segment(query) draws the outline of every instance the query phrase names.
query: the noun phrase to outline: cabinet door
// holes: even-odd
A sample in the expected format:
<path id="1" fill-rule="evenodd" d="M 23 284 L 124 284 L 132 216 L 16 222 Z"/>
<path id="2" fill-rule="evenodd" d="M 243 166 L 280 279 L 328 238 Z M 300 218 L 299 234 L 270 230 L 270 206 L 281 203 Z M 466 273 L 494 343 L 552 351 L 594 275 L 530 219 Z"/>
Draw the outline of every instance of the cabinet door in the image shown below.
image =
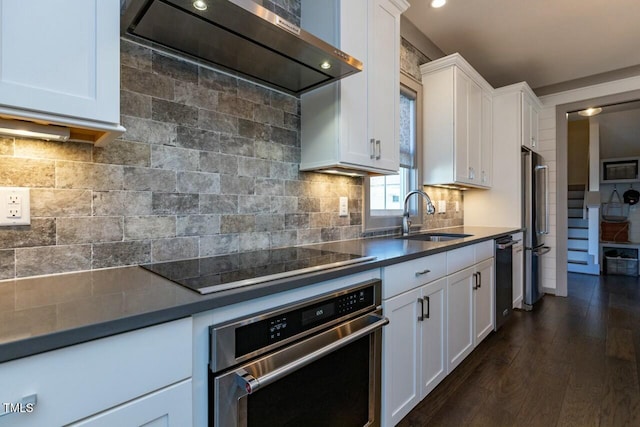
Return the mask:
<path id="1" fill-rule="evenodd" d="M 469 103 L 468 105 L 470 79 L 459 69 L 455 67 L 454 80 L 454 148 L 455 180 L 461 182 L 470 182 L 471 172 L 469 161 L 468 145 L 469 139 L 468 130 Z"/>
<path id="2" fill-rule="evenodd" d="M 523 295 L 524 261 L 523 257 L 524 255 L 523 245 L 520 243 L 513 246 L 512 261 L 513 274 L 512 281 L 513 304 L 513 308 L 521 308 Z"/>
<path id="3" fill-rule="evenodd" d="M 382 413 L 383 425 L 392 426 L 397 424 L 421 399 L 420 392 L 419 365 L 418 360 L 420 349 L 420 328 L 423 322 L 418 321 L 421 293 L 419 288 L 397 296 L 383 302 L 383 313 L 389 319 L 389 323 L 383 330 L 383 385 L 382 398 L 383 406 Z"/>
<path id="4" fill-rule="evenodd" d="M 527 95 L 523 93 L 522 96 L 522 135 L 522 140 L 521 144 L 526 147 L 532 149 L 531 121 L 532 108 L 532 104 Z"/>
<path id="5" fill-rule="evenodd" d="M 192 425 L 192 417 L 191 380 L 187 380 L 160 390 L 94 416 L 77 423 L 69 424 L 73 427 L 96 427 L 127 426 L 153 427 L 158 426 L 179 427 Z"/>
<path id="6" fill-rule="evenodd" d="M 0 39 L 4 41 L 0 46 L 0 104 L 15 108 L 119 124 L 119 10 L 120 2 L 116 0 L 67 0 L 63 1 L 33 0 L 28 2 L 7 0 L 0 0 Z"/>
<path id="7" fill-rule="evenodd" d="M 447 322 L 448 340 L 447 349 L 448 371 L 449 373 L 474 349 L 473 310 L 473 305 L 474 267 L 470 267 L 447 277 Z"/>
<path id="8" fill-rule="evenodd" d="M 447 303 L 446 296 L 446 277 L 426 285 L 422 289 L 424 319 L 421 323 L 422 329 L 421 352 L 422 374 L 422 386 L 421 399 L 427 396 L 444 378 L 447 374 L 446 345 L 447 330 L 446 325 L 446 308 Z"/>
<path id="9" fill-rule="evenodd" d="M 468 110 L 467 133 L 468 139 L 467 143 L 468 157 L 469 178 L 468 182 L 477 185 L 483 185 L 481 181 L 481 150 L 482 126 L 483 120 L 482 113 L 483 99 L 481 87 L 473 81 L 469 79 L 468 86 Z"/>
<path id="10" fill-rule="evenodd" d="M 367 107 L 370 103 L 367 92 L 371 63 L 368 57 L 368 46 L 369 16 L 362 12 L 370 9 L 367 0 L 354 0 L 340 3 L 340 48 L 363 62 L 364 70 L 338 82 L 339 88 L 339 98 L 333 102 L 339 102 L 340 130 L 339 139 L 340 161 L 357 165 L 374 167 L 375 161 L 374 142 L 372 143 L 368 134 L 367 125 Z"/>
<path id="11" fill-rule="evenodd" d="M 480 151 L 481 149 L 481 161 L 480 184 L 484 186 L 491 187 L 492 183 L 493 155 L 493 120 L 492 99 L 490 94 L 483 93 L 482 100 L 482 133 Z"/>
<path id="12" fill-rule="evenodd" d="M 474 290 L 474 347 L 478 345 L 484 338 L 489 335 L 494 328 L 495 303 L 494 292 L 494 258 L 490 258 L 476 265 L 476 274 L 477 285 Z"/>
<path id="13" fill-rule="evenodd" d="M 536 108 L 531 104 L 530 113 L 530 124 L 531 146 L 533 150 L 537 151 L 539 148 L 539 127 L 538 118 L 539 114 Z"/>
<path id="14" fill-rule="evenodd" d="M 455 74 L 454 102 L 455 106 L 454 126 L 455 174 L 457 181 L 480 185 L 480 174 L 481 168 L 480 147 L 482 131 L 482 89 L 462 71 L 456 67 Z"/>
<path id="15" fill-rule="evenodd" d="M 369 28 L 368 68 L 364 68 L 368 74 L 368 82 L 369 114 L 368 118 L 369 138 L 373 138 L 375 146 L 375 167 L 396 172 L 399 167 L 399 148 L 398 144 L 399 130 L 399 51 L 400 38 L 398 9 L 387 0 L 375 0 L 371 9 L 372 16 Z"/>

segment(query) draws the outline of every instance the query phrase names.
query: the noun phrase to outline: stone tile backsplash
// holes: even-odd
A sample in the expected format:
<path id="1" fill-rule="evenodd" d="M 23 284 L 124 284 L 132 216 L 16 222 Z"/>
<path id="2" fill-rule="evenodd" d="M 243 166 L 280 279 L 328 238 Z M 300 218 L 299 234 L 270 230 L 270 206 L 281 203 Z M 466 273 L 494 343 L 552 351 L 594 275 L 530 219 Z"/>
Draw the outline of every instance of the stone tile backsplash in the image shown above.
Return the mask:
<path id="1" fill-rule="evenodd" d="M 438 206 L 437 201 L 445 201 L 446 207 L 446 213 L 441 213 L 437 212 L 433 215 L 424 215 L 423 229 L 430 229 L 457 226 L 463 225 L 464 208 L 463 205 L 463 191 L 454 189 L 450 189 L 430 186 L 424 186 L 423 190 L 428 193 L 437 208 Z M 455 212 L 456 202 L 458 202 L 459 211 Z"/>
<path id="2" fill-rule="evenodd" d="M 264 248 L 288 246 L 359 237 L 361 231 L 362 179 L 300 172 L 299 99 L 123 41 L 121 47 L 121 119 L 128 132 L 104 148 L 78 143 L 61 143 L 15 138 L 0 138 L 0 186 L 31 187 L 32 225 L 0 228 L 0 279 L 216 255 Z M 350 218 L 338 217 L 338 199 L 341 195 L 350 197 Z M 297 1 L 286 2 L 280 7 L 295 14 Z"/>

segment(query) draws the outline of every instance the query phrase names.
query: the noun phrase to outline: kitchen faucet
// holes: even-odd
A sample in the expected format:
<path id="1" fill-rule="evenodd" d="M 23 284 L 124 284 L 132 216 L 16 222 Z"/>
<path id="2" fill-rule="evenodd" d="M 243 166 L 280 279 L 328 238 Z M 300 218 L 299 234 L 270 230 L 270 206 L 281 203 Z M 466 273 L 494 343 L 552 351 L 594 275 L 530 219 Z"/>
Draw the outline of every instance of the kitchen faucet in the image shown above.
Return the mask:
<path id="1" fill-rule="evenodd" d="M 432 216 L 435 212 L 435 208 L 430 198 L 427 193 L 421 190 L 413 190 L 406 194 L 404 201 L 404 207 L 402 227 L 402 234 L 405 236 L 409 234 L 409 229 L 411 224 L 410 215 L 408 207 L 408 201 L 410 197 L 414 194 L 418 194 L 422 196 L 426 200 L 427 204 L 427 214 Z"/>

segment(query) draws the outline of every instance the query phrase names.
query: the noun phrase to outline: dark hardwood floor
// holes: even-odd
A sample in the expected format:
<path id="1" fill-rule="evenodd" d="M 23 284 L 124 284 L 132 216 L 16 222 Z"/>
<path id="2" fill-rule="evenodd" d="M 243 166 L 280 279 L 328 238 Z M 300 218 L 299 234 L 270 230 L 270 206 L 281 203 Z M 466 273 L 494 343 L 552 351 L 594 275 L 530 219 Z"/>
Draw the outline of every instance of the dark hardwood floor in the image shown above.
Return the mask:
<path id="1" fill-rule="evenodd" d="M 401 421 L 400 426 L 614 426 L 640 426 L 640 390 L 638 381 L 640 345 L 640 279 L 626 276 L 594 276 L 570 274 L 568 298 L 545 296 L 532 312 L 516 311 L 508 323 L 497 333 L 493 333 L 423 401 Z"/>

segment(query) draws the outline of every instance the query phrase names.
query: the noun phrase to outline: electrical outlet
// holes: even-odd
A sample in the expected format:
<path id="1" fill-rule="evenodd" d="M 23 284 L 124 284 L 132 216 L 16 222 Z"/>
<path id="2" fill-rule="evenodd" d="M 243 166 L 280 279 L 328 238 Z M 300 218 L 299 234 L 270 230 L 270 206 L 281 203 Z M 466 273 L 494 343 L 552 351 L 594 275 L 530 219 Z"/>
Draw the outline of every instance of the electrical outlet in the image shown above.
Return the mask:
<path id="1" fill-rule="evenodd" d="M 437 210 L 439 214 L 443 214 L 446 213 L 446 201 L 442 200 L 439 200 L 438 203 L 438 208 Z"/>
<path id="2" fill-rule="evenodd" d="M 10 218 L 16 218 L 16 219 L 21 217 L 21 212 L 22 210 L 20 205 L 14 205 L 16 206 L 9 207 L 7 212 L 8 214 L 7 216 Z"/>
<path id="3" fill-rule="evenodd" d="M 344 217 L 348 216 L 348 197 L 340 197 L 339 200 L 339 215 L 340 217 Z"/>
<path id="4" fill-rule="evenodd" d="M 0 189 L 0 226 L 30 225 L 30 195 L 29 188 L 15 187 L 5 187 Z"/>
<path id="5" fill-rule="evenodd" d="M 459 201 L 456 201 L 455 204 L 455 211 L 456 213 L 460 211 Z"/>

